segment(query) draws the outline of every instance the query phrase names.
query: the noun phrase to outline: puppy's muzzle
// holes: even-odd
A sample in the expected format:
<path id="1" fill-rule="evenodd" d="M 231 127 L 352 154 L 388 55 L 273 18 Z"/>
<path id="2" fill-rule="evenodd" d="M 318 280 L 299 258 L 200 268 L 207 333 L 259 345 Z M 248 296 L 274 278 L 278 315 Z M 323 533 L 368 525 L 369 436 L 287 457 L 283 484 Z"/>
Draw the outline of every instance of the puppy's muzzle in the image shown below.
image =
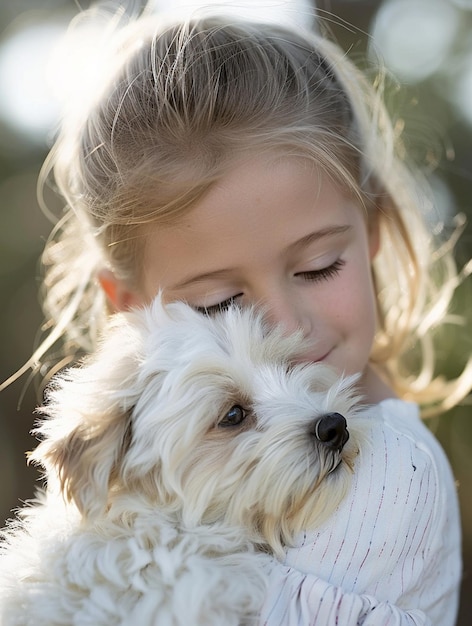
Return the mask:
<path id="1" fill-rule="evenodd" d="M 334 451 L 341 452 L 349 437 L 346 419 L 340 413 L 328 413 L 320 418 L 315 424 L 314 431 L 315 437 L 326 446 Z"/>

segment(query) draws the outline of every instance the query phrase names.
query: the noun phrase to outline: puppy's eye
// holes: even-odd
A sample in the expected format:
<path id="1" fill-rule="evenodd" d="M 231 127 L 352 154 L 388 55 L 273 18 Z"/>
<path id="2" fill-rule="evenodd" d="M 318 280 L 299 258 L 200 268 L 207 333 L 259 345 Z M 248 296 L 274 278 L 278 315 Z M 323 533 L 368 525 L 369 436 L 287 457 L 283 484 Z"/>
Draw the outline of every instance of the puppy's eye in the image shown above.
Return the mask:
<path id="1" fill-rule="evenodd" d="M 246 417 L 247 413 L 245 409 L 239 405 L 234 405 L 225 415 L 221 421 L 219 422 L 219 426 L 226 427 L 236 426 L 242 423 Z"/>

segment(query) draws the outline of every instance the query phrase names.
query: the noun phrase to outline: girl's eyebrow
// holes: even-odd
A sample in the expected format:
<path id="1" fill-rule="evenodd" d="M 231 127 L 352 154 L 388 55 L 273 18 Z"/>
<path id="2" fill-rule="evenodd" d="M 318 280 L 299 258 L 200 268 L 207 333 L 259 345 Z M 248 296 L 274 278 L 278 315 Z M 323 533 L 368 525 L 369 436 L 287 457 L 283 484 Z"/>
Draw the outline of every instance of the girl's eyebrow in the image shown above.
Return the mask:
<path id="1" fill-rule="evenodd" d="M 185 278 L 179 283 L 173 286 L 173 289 L 180 289 L 196 283 L 202 282 L 209 279 L 224 278 L 229 275 L 231 269 L 218 269 L 220 270 L 211 271 L 192 276 Z"/>
<path id="2" fill-rule="evenodd" d="M 289 245 L 288 249 L 290 250 L 299 248 L 303 248 L 321 239 L 342 234 L 352 229 L 351 225 L 347 224 L 343 225 L 329 227 L 310 233 L 300 239 Z"/>
<path id="3" fill-rule="evenodd" d="M 351 225 L 341 225 L 339 226 L 334 226 L 321 229 L 308 234 L 290 244 L 286 249 L 289 250 L 304 248 L 313 243 L 321 239 L 342 234 L 352 229 Z M 230 268 L 225 268 L 189 276 L 185 278 L 180 282 L 172 287 L 176 290 L 181 289 L 193 284 L 205 281 L 210 279 L 225 278 L 230 274 L 231 270 Z"/>

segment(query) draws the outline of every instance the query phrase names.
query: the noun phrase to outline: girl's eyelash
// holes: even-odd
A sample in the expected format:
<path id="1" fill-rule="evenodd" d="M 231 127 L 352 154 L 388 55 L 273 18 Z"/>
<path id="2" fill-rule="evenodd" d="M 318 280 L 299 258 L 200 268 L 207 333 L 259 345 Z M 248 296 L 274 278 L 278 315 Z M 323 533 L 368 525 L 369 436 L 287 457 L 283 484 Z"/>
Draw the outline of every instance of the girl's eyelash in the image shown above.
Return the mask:
<path id="1" fill-rule="evenodd" d="M 197 312 L 207 316 L 211 316 L 216 314 L 228 310 L 232 306 L 237 305 L 237 299 L 240 295 L 236 295 L 221 302 L 217 304 L 208 306 L 201 306 L 203 307 L 195 306 L 194 308 Z"/>
<path id="2" fill-rule="evenodd" d="M 314 282 L 326 280 L 337 275 L 345 264 L 345 260 L 339 259 L 328 267 L 317 270 L 299 272 L 295 275 L 309 281 L 314 281 Z M 206 306 L 195 306 L 194 308 L 197 312 L 207 316 L 211 316 L 224 311 L 237 304 L 237 299 L 241 296 L 239 294 L 214 305 Z"/>
<path id="3" fill-rule="evenodd" d="M 301 277 L 306 280 L 311 281 L 319 281 L 326 280 L 333 277 L 337 275 L 345 264 L 345 260 L 339 259 L 334 262 L 334 263 L 327 267 L 317 270 L 298 272 L 295 276 Z"/>

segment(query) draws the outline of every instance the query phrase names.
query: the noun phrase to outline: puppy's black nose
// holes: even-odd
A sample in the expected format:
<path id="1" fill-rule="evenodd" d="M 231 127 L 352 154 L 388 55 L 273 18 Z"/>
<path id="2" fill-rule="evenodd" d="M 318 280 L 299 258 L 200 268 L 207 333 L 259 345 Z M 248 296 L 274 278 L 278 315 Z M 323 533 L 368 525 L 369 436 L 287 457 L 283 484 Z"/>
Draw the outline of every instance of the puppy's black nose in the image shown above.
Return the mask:
<path id="1" fill-rule="evenodd" d="M 340 452 L 348 440 L 349 436 L 346 419 L 340 413 L 329 413 L 320 418 L 315 425 L 314 433 L 317 439 L 328 447 Z"/>

